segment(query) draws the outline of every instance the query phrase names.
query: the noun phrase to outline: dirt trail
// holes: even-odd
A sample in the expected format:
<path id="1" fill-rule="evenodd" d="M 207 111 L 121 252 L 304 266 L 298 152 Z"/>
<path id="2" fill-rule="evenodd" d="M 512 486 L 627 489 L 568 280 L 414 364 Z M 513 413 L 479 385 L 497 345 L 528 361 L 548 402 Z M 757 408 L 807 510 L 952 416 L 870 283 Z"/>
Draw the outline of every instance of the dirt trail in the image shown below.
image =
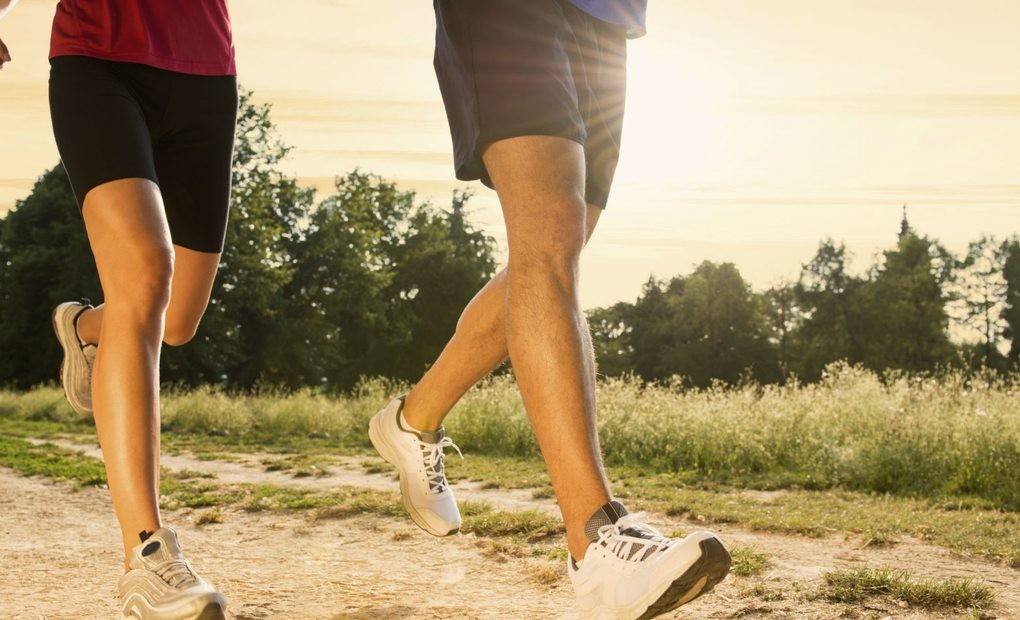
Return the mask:
<path id="1" fill-rule="evenodd" d="M 495 559 L 482 553 L 471 535 L 438 540 L 419 532 L 406 521 L 365 517 L 341 521 L 309 522 L 304 516 L 229 511 L 222 524 L 194 527 L 195 512 L 168 512 L 166 521 L 177 525 L 197 567 L 229 595 L 237 618 L 430 618 L 571 617 L 571 595 L 564 577 L 550 585 L 541 578 L 559 567 L 541 559 Z M 0 617 L 104 617 L 112 613 L 114 596 L 117 533 L 105 490 L 93 489 L 78 492 L 37 479 L 25 479 L 0 468 L 0 568 Z M 851 566 L 892 566 L 926 577 L 972 577 L 995 587 L 999 604 L 990 617 L 1020 618 L 1020 572 L 911 540 L 886 548 L 857 548 L 857 542 L 837 537 L 818 539 L 760 533 L 721 525 L 716 529 L 729 543 L 751 546 L 769 555 L 774 565 L 761 577 L 727 579 L 713 594 L 685 607 L 681 618 L 755 617 L 792 618 L 839 618 L 851 610 L 858 617 L 932 618 L 942 616 L 909 610 L 884 601 L 851 609 L 802 596 L 818 587 L 823 571 Z M 267 472 L 259 462 L 265 455 L 252 455 L 237 463 L 211 462 L 180 455 L 163 457 L 164 467 L 214 473 L 222 483 L 258 482 L 322 490 L 343 485 L 395 490 L 391 474 L 365 474 L 361 458 L 344 460 L 325 477 L 296 478 L 284 471 Z M 455 484 L 459 498 L 486 501 L 512 511 L 527 508 L 556 511 L 552 500 L 532 499 L 529 492 L 481 489 L 476 484 Z M 784 600 L 767 602 L 747 590 L 757 582 L 786 593 Z M 695 529 L 696 523 L 655 515 L 653 521 L 667 531 L 672 527 Z M 96 447 L 58 442 L 98 458 Z M 61 588 L 54 588 L 52 578 L 60 573 Z"/>

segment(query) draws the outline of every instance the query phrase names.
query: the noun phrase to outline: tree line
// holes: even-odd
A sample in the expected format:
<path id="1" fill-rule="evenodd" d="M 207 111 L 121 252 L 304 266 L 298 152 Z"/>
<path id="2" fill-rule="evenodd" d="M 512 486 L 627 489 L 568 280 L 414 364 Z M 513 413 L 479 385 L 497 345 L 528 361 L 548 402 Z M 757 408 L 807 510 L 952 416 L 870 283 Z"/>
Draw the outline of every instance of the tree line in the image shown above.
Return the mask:
<path id="1" fill-rule="evenodd" d="M 415 381 L 454 331 L 462 307 L 496 271 L 495 241 L 471 223 L 467 213 L 468 193 L 455 192 L 449 207 L 441 208 L 374 175 L 356 171 L 337 178 L 332 192 L 320 200 L 278 166 L 289 150 L 276 135 L 268 105 L 258 105 L 243 93 L 235 145 L 230 227 L 209 309 L 194 340 L 183 347 L 164 347 L 162 368 L 164 382 L 184 385 L 217 384 L 241 390 L 266 385 L 348 390 L 366 375 Z M 633 374 L 652 381 L 681 375 L 694 385 L 752 379 L 763 382 L 818 379 L 827 363 L 843 359 L 879 370 L 929 371 L 943 365 L 979 365 L 1004 369 L 1017 362 L 1020 321 L 1020 249 L 1017 240 L 978 239 L 964 257 L 954 257 L 934 241 L 916 233 L 904 222 L 897 247 L 888 251 L 862 276 L 849 273 L 846 248 L 832 241 L 823 242 L 796 282 L 755 293 L 732 264 L 703 263 L 688 275 L 664 281 L 649 279 L 638 301 L 591 310 L 589 316 L 602 374 Z M 99 283 L 79 213 L 63 169 L 58 165 L 39 177 L 30 194 L 0 220 L 0 385 L 22 388 L 56 380 L 60 349 L 51 334 L 50 312 L 58 302 L 83 297 L 101 300 Z M 949 336 L 953 329 L 975 333 L 976 343 L 961 345 Z"/>
<path id="2" fill-rule="evenodd" d="M 706 386 L 716 381 L 734 383 L 749 379 L 762 383 L 818 380 L 831 362 L 845 361 L 877 371 L 930 372 L 951 367 L 1005 372 L 1017 367 L 1020 356 L 1020 242 L 1015 235 L 1003 240 L 985 236 L 971 243 L 963 256 L 955 256 L 936 241 L 914 231 L 904 214 L 896 246 L 881 253 L 863 274 L 851 273 L 847 248 L 831 239 L 822 242 L 814 256 L 803 266 L 798 281 L 781 284 L 755 293 L 733 264 L 704 262 L 689 274 L 665 280 L 648 279 L 636 303 L 623 302 L 589 313 L 601 372 L 607 375 L 635 374 L 647 380 L 664 380 L 679 375 L 694 386 Z"/>

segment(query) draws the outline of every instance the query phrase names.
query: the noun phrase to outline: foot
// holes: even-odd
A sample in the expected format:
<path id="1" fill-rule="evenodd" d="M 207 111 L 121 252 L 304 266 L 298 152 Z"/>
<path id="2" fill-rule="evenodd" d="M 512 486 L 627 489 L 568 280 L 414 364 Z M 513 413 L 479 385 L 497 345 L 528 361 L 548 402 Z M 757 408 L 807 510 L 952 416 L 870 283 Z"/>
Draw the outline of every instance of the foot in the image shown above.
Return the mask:
<path id="1" fill-rule="evenodd" d="M 120 579 L 119 586 L 123 617 L 141 620 L 221 620 L 225 619 L 226 601 L 225 597 L 197 575 L 184 557 L 175 531 L 169 528 L 161 528 L 135 547 L 131 554 L 129 571 Z"/>
<path id="2" fill-rule="evenodd" d="M 728 574 L 731 562 L 730 556 L 716 535 L 704 531 L 693 533 L 682 539 L 665 538 L 658 531 L 642 522 L 640 514 L 629 515 L 621 503 L 613 501 L 598 511 L 587 524 L 586 531 L 591 542 L 579 566 L 568 556 L 568 570 L 583 617 L 608 618 L 627 620 L 652 618 L 672 610 L 709 591 Z"/>
<path id="3" fill-rule="evenodd" d="M 452 491 L 444 473 L 444 448 L 451 447 L 460 452 L 459 448 L 445 434 L 443 428 L 431 432 L 415 430 L 408 425 L 402 414 L 404 399 L 400 397 L 393 400 L 370 420 L 369 437 L 381 457 L 398 469 L 403 503 L 414 523 L 432 535 L 445 536 L 458 532 L 461 524 L 461 517 Z"/>
<path id="4" fill-rule="evenodd" d="M 65 302 L 56 307 L 52 316 L 53 327 L 58 340 L 63 350 L 63 358 L 60 376 L 65 395 L 72 408 L 81 415 L 92 415 L 91 379 L 92 367 L 96 352 L 96 346 L 83 343 L 78 336 L 76 327 L 77 319 L 84 310 L 92 308 L 86 301 L 81 302 Z"/>

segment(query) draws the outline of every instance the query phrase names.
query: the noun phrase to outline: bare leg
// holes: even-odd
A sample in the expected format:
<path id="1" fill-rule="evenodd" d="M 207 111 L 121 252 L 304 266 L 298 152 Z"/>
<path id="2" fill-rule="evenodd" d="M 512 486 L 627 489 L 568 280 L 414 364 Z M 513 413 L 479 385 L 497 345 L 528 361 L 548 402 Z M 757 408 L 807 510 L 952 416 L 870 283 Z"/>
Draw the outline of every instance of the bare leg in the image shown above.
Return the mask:
<path id="1" fill-rule="evenodd" d="M 567 139 L 545 136 L 527 136 L 499 141 L 489 146 L 483 156 L 501 202 L 508 233 L 509 260 L 506 279 L 506 336 L 509 355 L 526 409 L 548 469 L 567 532 L 568 549 L 575 559 L 582 559 L 589 544 L 583 528 L 588 518 L 610 499 L 609 485 L 604 473 L 595 425 L 595 368 L 588 327 L 577 298 L 579 257 L 586 238 L 584 155 L 580 145 Z"/>
<path id="2" fill-rule="evenodd" d="M 159 449 L 158 374 L 159 356 L 173 268 L 173 252 L 158 188 L 150 180 L 124 179 L 104 184 L 90 191 L 85 199 L 83 213 L 105 300 L 92 386 L 94 416 L 105 463 L 111 496 L 120 523 L 126 554 L 137 543 L 139 532 L 157 530 L 161 525 L 158 505 Z"/>
<path id="3" fill-rule="evenodd" d="M 506 318 L 507 270 L 503 269 L 479 291 L 466 307 L 458 321 L 455 333 L 436 361 L 407 395 L 403 411 L 406 420 L 415 428 L 422 430 L 435 430 L 442 426 L 443 420 L 452 408 L 469 389 L 505 361 L 508 355 L 506 339 Z M 587 205 L 586 235 L 589 240 L 602 211 L 600 207 Z"/>
<path id="4" fill-rule="evenodd" d="M 208 305 L 220 258 L 219 253 L 205 253 L 174 245 L 174 269 L 171 284 L 170 302 L 166 312 L 165 328 L 163 340 L 165 344 L 177 346 L 190 342 Z M 98 344 L 104 313 L 104 304 L 82 312 L 77 321 L 77 333 L 82 342 L 89 344 Z"/>

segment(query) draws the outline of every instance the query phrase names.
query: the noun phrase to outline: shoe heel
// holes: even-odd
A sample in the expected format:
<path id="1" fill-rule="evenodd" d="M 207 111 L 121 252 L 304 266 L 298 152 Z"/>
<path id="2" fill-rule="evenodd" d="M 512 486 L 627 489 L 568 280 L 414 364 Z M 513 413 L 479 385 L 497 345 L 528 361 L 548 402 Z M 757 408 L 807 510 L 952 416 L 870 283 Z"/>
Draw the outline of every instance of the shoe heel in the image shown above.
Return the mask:
<path id="1" fill-rule="evenodd" d="M 638 620 L 647 620 L 673 610 L 711 591 L 729 572 L 732 561 L 731 556 L 718 538 L 714 535 L 699 542 L 701 557 L 666 589 L 657 601 L 648 607 Z"/>

